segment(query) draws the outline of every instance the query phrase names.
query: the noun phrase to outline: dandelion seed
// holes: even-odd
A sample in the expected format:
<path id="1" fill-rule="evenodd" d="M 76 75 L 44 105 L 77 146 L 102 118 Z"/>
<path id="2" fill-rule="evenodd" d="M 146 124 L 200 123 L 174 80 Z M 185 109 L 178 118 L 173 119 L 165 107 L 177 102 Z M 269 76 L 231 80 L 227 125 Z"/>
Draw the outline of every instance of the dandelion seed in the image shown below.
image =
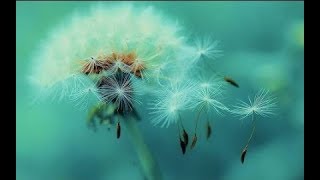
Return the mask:
<path id="1" fill-rule="evenodd" d="M 83 62 L 83 66 L 82 71 L 83 73 L 88 75 L 89 74 L 93 73 L 98 74 L 103 70 L 104 66 L 105 66 L 103 61 L 93 57 L 91 57 L 87 59 Z"/>
<path id="2" fill-rule="evenodd" d="M 143 72 L 145 69 L 143 61 L 142 61 L 138 59 L 136 59 L 132 64 L 130 67 L 131 67 L 131 71 L 135 76 L 140 78 L 144 78 Z"/>
<path id="3" fill-rule="evenodd" d="M 183 154 L 185 154 L 186 150 L 186 143 L 180 138 L 179 137 L 180 142 L 180 146 Z"/>
<path id="4" fill-rule="evenodd" d="M 217 112 L 218 114 L 222 114 L 221 110 L 225 111 L 229 111 L 229 107 L 228 109 L 220 100 L 222 97 L 223 93 L 220 84 L 218 87 L 209 89 L 203 84 L 201 84 L 197 91 L 196 91 L 192 97 L 191 103 L 192 103 L 191 107 L 195 109 L 202 109 L 202 107 L 205 112 L 209 112 L 213 110 Z"/>
<path id="5" fill-rule="evenodd" d="M 242 117 L 239 119 L 243 119 L 249 116 L 254 114 L 259 115 L 263 117 L 269 117 L 270 115 L 274 115 L 274 111 L 276 107 L 276 98 L 272 96 L 270 96 L 269 91 L 264 89 L 261 89 L 255 96 L 252 101 L 249 96 L 248 99 L 249 103 L 243 101 L 239 101 L 237 105 L 235 105 L 233 110 L 231 112 L 235 114 L 236 115 Z"/>
<path id="6" fill-rule="evenodd" d="M 199 83 L 199 90 L 208 90 L 217 91 L 215 90 L 220 89 L 221 93 L 223 90 L 223 82 L 219 76 L 215 74 L 210 76 L 203 74 L 196 74 L 195 83 L 196 81 L 198 85 Z"/>
<path id="7" fill-rule="evenodd" d="M 130 73 L 131 69 L 129 65 L 125 64 L 122 60 L 123 59 L 117 58 L 110 63 L 111 64 L 109 68 L 108 69 L 108 73 L 109 71 L 111 75 L 113 75 L 117 73 L 119 71 L 127 73 Z"/>
<path id="8" fill-rule="evenodd" d="M 168 127 L 172 124 L 177 122 L 179 118 L 179 113 L 188 108 L 189 102 L 190 101 L 188 97 L 189 93 L 193 92 L 194 87 L 194 83 L 193 85 L 190 81 L 188 82 L 180 82 L 178 83 L 174 82 L 170 82 L 170 86 L 165 86 L 160 90 L 156 91 L 157 98 L 150 103 L 152 112 L 150 114 L 154 115 L 153 116 L 152 122 L 155 126 L 161 124 L 161 127 Z"/>
<path id="9" fill-rule="evenodd" d="M 248 148 L 250 143 L 252 139 L 256 128 L 255 124 L 254 123 L 253 128 L 251 134 L 246 145 L 243 149 L 241 155 L 241 162 L 243 163 L 245 159 Z"/>
<path id="10" fill-rule="evenodd" d="M 243 119 L 249 116 L 253 117 L 252 118 L 253 127 L 250 136 L 246 145 L 242 152 L 241 157 L 241 161 L 243 164 L 247 151 L 248 147 L 255 132 L 256 124 L 255 126 L 256 116 L 258 116 L 267 117 L 274 114 L 273 110 L 274 111 L 276 107 L 276 103 L 275 99 L 277 98 L 270 96 L 269 91 L 262 89 L 255 95 L 255 96 L 253 100 L 251 100 L 248 96 L 249 103 L 247 103 L 243 101 L 239 101 L 239 102 L 234 108 L 231 112 L 235 114 L 236 115 L 242 117 L 239 119 Z"/>
<path id="11" fill-rule="evenodd" d="M 103 77 L 99 85 L 98 85 L 102 95 L 102 99 L 108 104 L 115 104 L 119 113 L 125 113 L 133 110 L 133 103 L 135 102 L 140 103 L 134 99 L 134 95 L 135 91 L 133 88 L 132 83 L 132 77 L 130 74 L 126 73 L 117 73 L 117 74 L 107 77 Z"/>
<path id="12" fill-rule="evenodd" d="M 206 136 L 208 140 L 211 135 L 212 131 L 212 129 L 210 125 L 209 121 L 207 121 L 206 130 Z"/>
<path id="13" fill-rule="evenodd" d="M 199 60 L 204 58 L 215 59 L 222 56 L 222 52 L 224 52 L 218 48 L 219 44 L 219 41 L 216 40 L 214 41 L 209 37 L 205 38 L 199 38 L 195 39 L 195 45 L 193 54 L 192 58 L 194 63 L 198 62 Z"/>
<path id="14" fill-rule="evenodd" d="M 198 135 L 194 134 L 190 148 L 191 149 L 193 149 L 195 147 L 197 140 L 197 136 Z"/>
<path id="15" fill-rule="evenodd" d="M 179 122 L 177 125 L 180 142 L 180 146 L 182 149 L 184 155 L 189 140 L 188 135 L 183 125 L 180 114 L 183 110 L 187 109 L 188 105 L 188 99 L 189 93 L 193 92 L 194 86 L 190 81 L 182 81 L 176 80 L 178 81 L 169 81 L 170 86 L 163 86 L 161 90 L 157 91 L 158 98 L 151 103 L 151 108 L 152 112 L 151 113 L 153 116 L 152 122 L 155 126 L 161 124 L 161 127 L 168 127 L 172 124 Z M 182 127 L 182 139 L 180 132 Z"/>
<path id="16" fill-rule="evenodd" d="M 183 138 L 184 142 L 186 145 L 187 147 L 188 143 L 188 135 L 185 129 L 183 129 Z"/>
<path id="17" fill-rule="evenodd" d="M 203 113 L 207 114 L 207 117 L 210 112 L 214 111 L 219 114 L 222 114 L 221 110 L 222 111 L 229 111 L 229 110 L 220 100 L 222 97 L 223 92 L 221 88 L 223 84 L 219 84 L 214 86 L 211 83 L 207 82 L 201 82 L 196 91 L 191 97 L 191 108 L 196 109 L 197 111 L 197 115 L 195 121 L 194 137 L 197 133 L 197 128 L 201 118 L 200 117 Z"/>
<path id="18" fill-rule="evenodd" d="M 242 152 L 241 155 L 241 159 L 240 157 L 241 161 L 241 162 L 243 165 L 247 151 L 246 147 Z"/>
<path id="19" fill-rule="evenodd" d="M 101 101 L 102 100 L 101 96 L 100 91 L 96 86 L 95 83 L 93 83 L 88 80 L 89 81 L 84 82 L 75 89 L 70 95 L 70 100 L 76 104 L 74 104 L 77 108 L 78 106 L 80 110 L 87 110 L 89 104 L 92 103 L 96 103 Z"/>
<path id="20" fill-rule="evenodd" d="M 170 63 L 166 62 L 159 65 L 153 66 L 149 69 L 153 72 L 152 73 L 150 76 L 154 77 L 154 78 L 157 82 L 158 84 L 162 86 L 161 82 L 159 81 L 164 78 L 165 79 L 166 79 L 165 74 L 166 69 L 168 68 L 168 64 Z"/>
<path id="21" fill-rule="evenodd" d="M 229 77 L 226 77 L 225 75 L 224 79 L 225 81 L 236 87 L 240 87 L 239 86 L 234 80 Z"/>

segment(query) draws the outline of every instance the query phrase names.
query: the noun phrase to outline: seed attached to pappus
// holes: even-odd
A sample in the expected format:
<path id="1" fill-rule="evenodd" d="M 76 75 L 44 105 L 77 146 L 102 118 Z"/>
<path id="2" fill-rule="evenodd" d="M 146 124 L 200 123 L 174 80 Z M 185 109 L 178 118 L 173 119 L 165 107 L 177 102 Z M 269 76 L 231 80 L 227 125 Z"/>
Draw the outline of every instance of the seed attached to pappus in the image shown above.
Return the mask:
<path id="1" fill-rule="evenodd" d="M 106 66 L 105 61 L 93 58 L 92 56 L 91 58 L 83 61 L 81 61 L 82 67 L 82 73 L 87 74 L 85 75 L 92 74 L 99 74 L 105 67 Z"/>
<path id="2" fill-rule="evenodd" d="M 188 135 L 186 131 L 185 130 L 184 128 L 183 131 L 183 136 L 184 142 L 187 147 L 188 144 Z"/>
<path id="3" fill-rule="evenodd" d="M 246 156 L 247 150 L 247 148 L 244 148 L 241 154 L 241 163 L 243 164 Z"/>
<path id="4" fill-rule="evenodd" d="M 192 140 L 192 143 L 190 149 L 193 149 L 195 147 L 197 140 L 197 135 L 195 134 Z"/>
<path id="5" fill-rule="evenodd" d="M 239 86 L 234 80 L 229 77 L 226 77 L 225 75 L 224 79 L 225 81 L 238 88 L 239 88 Z"/>
<path id="6" fill-rule="evenodd" d="M 184 141 L 180 138 L 179 137 L 180 142 L 180 146 L 183 154 L 185 154 L 186 150 L 186 145 Z"/>
<path id="7" fill-rule="evenodd" d="M 206 128 L 207 126 L 206 130 L 206 134 L 207 140 L 210 138 L 212 131 L 212 129 L 208 121 Z"/>

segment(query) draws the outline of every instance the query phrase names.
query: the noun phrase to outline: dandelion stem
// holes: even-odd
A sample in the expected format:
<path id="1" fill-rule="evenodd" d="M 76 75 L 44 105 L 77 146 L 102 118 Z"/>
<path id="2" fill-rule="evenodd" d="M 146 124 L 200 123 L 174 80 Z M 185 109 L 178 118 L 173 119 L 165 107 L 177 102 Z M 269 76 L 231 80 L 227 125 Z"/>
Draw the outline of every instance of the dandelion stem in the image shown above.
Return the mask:
<path id="1" fill-rule="evenodd" d="M 126 128 L 132 143 L 138 155 L 138 158 L 143 171 L 144 175 L 147 180 L 161 180 L 162 176 L 159 168 L 155 158 L 147 145 L 144 141 L 144 139 L 137 125 L 137 121 L 133 118 L 129 117 L 122 121 L 122 123 Z"/>

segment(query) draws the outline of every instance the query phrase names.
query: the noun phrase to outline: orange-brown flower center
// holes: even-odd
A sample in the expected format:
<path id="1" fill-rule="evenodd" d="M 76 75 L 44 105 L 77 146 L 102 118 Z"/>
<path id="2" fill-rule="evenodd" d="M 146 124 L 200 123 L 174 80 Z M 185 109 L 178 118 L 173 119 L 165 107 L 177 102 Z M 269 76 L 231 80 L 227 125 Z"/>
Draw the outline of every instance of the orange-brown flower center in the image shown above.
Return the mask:
<path id="1" fill-rule="evenodd" d="M 113 67 L 115 63 L 120 61 L 122 63 L 126 65 L 131 68 L 130 69 L 131 73 L 140 78 L 142 77 L 142 72 L 145 68 L 145 67 L 141 62 L 137 63 L 137 56 L 135 52 L 125 53 L 119 53 L 113 52 L 112 54 L 105 56 L 100 56 L 96 58 L 92 58 L 89 60 L 85 61 L 82 66 L 82 73 L 87 74 L 98 74 L 102 72 L 104 70 L 108 70 Z"/>

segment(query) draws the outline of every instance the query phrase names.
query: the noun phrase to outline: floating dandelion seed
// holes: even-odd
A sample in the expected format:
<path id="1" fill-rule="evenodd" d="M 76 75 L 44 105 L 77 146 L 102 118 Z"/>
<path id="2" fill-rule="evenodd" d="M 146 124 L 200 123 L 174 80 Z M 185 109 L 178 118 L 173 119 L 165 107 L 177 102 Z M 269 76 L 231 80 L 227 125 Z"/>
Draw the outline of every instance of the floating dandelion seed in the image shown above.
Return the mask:
<path id="1" fill-rule="evenodd" d="M 200 86 L 199 89 L 203 90 L 207 90 L 205 89 L 216 91 L 214 90 L 220 89 L 220 92 L 224 91 L 223 90 L 223 82 L 219 76 L 218 75 L 214 75 L 209 77 L 202 74 L 201 75 L 197 75 L 197 77 L 195 81 L 198 82 L 199 86 Z"/>
<path id="2" fill-rule="evenodd" d="M 188 144 L 188 135 L 184 127 L 181 117 L 181 111 L 188 109 L 189 101 L 189 94 L 193 92 L 194 88 L 194 84 L 190 81 L 183 81 L 177 80 L 175 81 L 170 81 L 170 86 L 163 86 L 161 90 L 157 92 L 158 98 L 151 103 L 151 108 L 149 108 L 153 111 L 149 113 L 153 116 L 152 122 L 155 126 L 161 124 L 160 127 L 168 127 L 172 124 L 177 124 L 179 137 L 180 141 L 180 145 L 182 149 L 183 154 L 185 153 L 185 149 Z M 180 136 L 182 131 L 182 137 Z"/>
<path id="3" fill-rule="evenodd" d="M 212 131 L 212 128 L 209 122 L 209 120 L 207 120 L 206 129 L 206 138 L 209 139 L 211 135 Z"/>
<path id="4" fill-rule="evenodd" d="M 239 88 L 239 87 L 238 83 L 231 78 L 226 76 L 224 78 L 225 81 L 234 86 L 238 88 Z"/>
<path id="5" fill-rule="evenodd" d="M 220 100 L 223 96 L 223 91 L 220 84 L 218 87 L 214 88 L 208 88 L 209 84 L 201 84 L 197 89 L 193 95 L 192 98 L 192 105 L 191 107 L 195 109 L 204 110 L 205 112 L 209 112 L 213 110 L 219 114 L 222 114 L 221 110 L 228 111 L 229 111 L 229 107 L 228 109 L 224 104 L 220 102 Z"/>
<path id="6" fill-rule="evenodd" d="M 184 110 L 188 109 L 190 105 L 190 100 L 189 96 L 194 90 L 194 85 L 192 81 L 183 81 L 175 79 L 170 79 L 168 86 L 164 86 L 159 90 L 154 93 L 157 98 L 150 103 L 150 110 L 153 110 L 149 113 L 153 115 L 152 121 L 155 126 L 161 124 L 161 127 L 168 127 L 172 124 L 177 122 L 179 118 L 179 114 Z"/>
<path id="7" fill-rule="evenodd" d="M 182 152 L 182 154 L 185 154 L 187 145 L 186 144 L 184 140 L 180 137 L 179 138 L 180 145 Z"/>
<path id="8" fill-rule="evenodd" d="M 164 63 L 159 66 L 151 67 L 152 73 L 150 76 L 153 76 L 157 83 L 162 86 L 161 81 L 162 79 L 166 79 L 165 73 L 164 72 L 166 71 L 166 67 L 167 68 L 169 63 L 167 62 L 165 63 Z"/>
<path id="9" fill-rule="evenodd" d="M 195 133 L 192 139 L 192 143 L 191 144 L 190 149 L 193 149 L 195 147 L 197 140 L 197 134 Z"/>
<path id="10" fill-rule="evenodd" d="M 211 83 L 207 82 L 202 82 L 195 92 L 192 96 L 192 99 L 191 104 L 192 104 L 191 108 L 196 109 L 197 109 L 197 115 L 195 120 L 195 124 L 194 137 L 195 140 L 191 147 L 192 148 L 196 145 L 197 135 L 197 129 L 201 114 L 205 113 L 206 115 L 207 113 L 207 133 L 209 133 L 207 138 L 210 136 L 211 132 L 211 128 L 209 122 L 209 113 L 214 111 L 215 112 L 219 114 L 222 114 L 221 110 L 222 111 L 229 111 L 229 110 L 220 100 L 222 97 L 223 93 L 222 86 L 221 84 L 214 86 Z"/>
<path id="11" fill-rule="evenodd" d="M 271 115 L 274 115 L 274 111 L 276 107 L 276 98 L 272 96 L 270 96 L 269 91 L 264 89 L 261 89 L 255 96 L 253 100 L 248 97 L 248 99 L 249 103 L 243 101 L 239 101 L 238 103 L 231 112 L 239 116 L 243 119 L 251 115 L 259 115 L 265 117 L 267 117 Z"/>
<path id="12" fill-rule="evenodd" d="M 219 44 L 219 41 L 215 40 L 214 42 L 211 37 L 208 37 L 204 38 L 197 38 L 194 43 L 195 45 L 193 53 L 193 61 L 196 62 L 203 58 L 215 59 L 222 56 L 222 52 L 224 52 L 218 48 Z"/>
<path id="13" fill-rule="evenodd" d="M 243 119 L 249 116 L 253 117 L 252 118 L 253 128 L 247 143 L 245 147 L 243 149 L 241 155 L 241 161 L 243 164 L 246 155 L 247 153 L 248 147 L 253 136 L 255 131 L 256 127 L 255 123 L 257 114 L 258 115 L 264 117 L 269 117 L 270 115 L 274 115 L 274 111 L 276 107 L 276 98 L 270 95 L 268 90 L 261 89 L 255 96 L 253 100 L 251 100 L 248 96 L 249 103 L 247 103 L 243 101 L 239 101 L 239 102 L 234 108 L 231 112 L 238 116 L 240 116 L 242 120 Z"/>

